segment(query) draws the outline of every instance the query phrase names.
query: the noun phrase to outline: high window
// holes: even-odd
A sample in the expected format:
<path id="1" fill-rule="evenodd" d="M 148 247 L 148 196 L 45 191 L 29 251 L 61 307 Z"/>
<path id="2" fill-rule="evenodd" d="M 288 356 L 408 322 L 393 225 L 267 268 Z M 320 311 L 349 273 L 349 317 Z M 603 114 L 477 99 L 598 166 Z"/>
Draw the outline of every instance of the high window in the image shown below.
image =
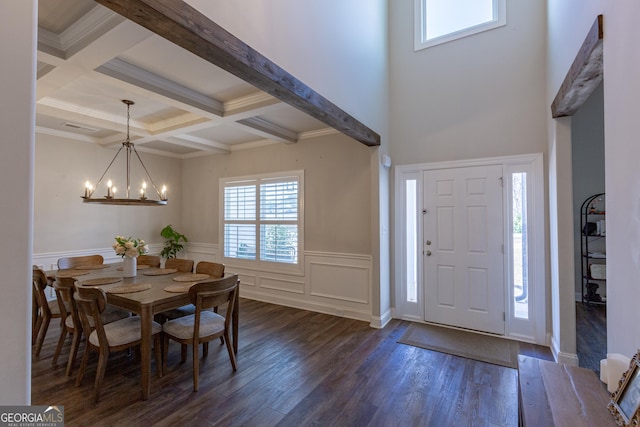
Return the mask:
<path id="1" fill-rule="evenodd" d="M 506 0 L 414 0 L 415 51 L 454 40 L 501 26 L 506 25 Z"/>
<path id="2" fill-rule="evenodd" d="M 221 182 L 223 235 L 222 239 L 223 255 L 226 260 L 236 260 L 240 263 L 251 264 L 262 263 L 264 268 L 279 266 L 275 269 L 299 270 L 301 262 L 303 226 L 303 170 L 283 173 L 237 178 L 224 178 Z"/>

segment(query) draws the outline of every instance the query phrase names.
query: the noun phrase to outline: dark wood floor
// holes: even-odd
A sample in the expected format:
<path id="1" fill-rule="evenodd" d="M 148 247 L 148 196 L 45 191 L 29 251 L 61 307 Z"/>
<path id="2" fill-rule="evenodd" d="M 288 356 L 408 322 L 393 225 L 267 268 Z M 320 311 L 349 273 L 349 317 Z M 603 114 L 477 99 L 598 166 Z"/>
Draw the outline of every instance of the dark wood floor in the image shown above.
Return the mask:
<path id="1" fill-rule="evenodd" d="M 81 388 L 74 387 L 72 379 L 65 377 L 63 362 L 55 370 L 51 366 L 51 358 L 59 332 L 57 324 L 51 326 L 39 359 L 32 359 L 32 405 L 64 405 L 66 426 L 128 426 L 147 425 L 170 426 L 274 426 L 517 426 L 517 370 L 511 369 L 396 343 L 409 324 L 395 319 L 385 329 L 377 330 L 369 327 L 368 323 L 242 299 L 240 306 L 240 337 L 237 372 L 233 374 L 224 345 L 212 343 L 207 359 L 201 359 L 199 392 L 193 393 L 190 356 L 185 364 L 179 364 L 180 348 L 174 342 L 170 348 L 167 371 L 162 379 L 153 376 L 150 400 L 141 400 L 139 367 L 134 358 L 125 353 L 115 354 L 109 360 L 100 402 L 96 405 L 91 403 L 93 380 L 97 360 L 93 357 Z M 547 348 L 522 343 L 520 353 L 551 360 L 551 354 Z M 62 356 L 68 354 L 68 342 Z"/>
<path id="2" fill-rule="evenodd" d="M 607 349 L 606 326 L 606 305 L 602 304 L 584 304 L 580 302 L 576 302 L 576 339 L 577 353 L 580 366 L 593 370 L 599 374 L 600 372 L 600 359 L 606 359 Z"/>

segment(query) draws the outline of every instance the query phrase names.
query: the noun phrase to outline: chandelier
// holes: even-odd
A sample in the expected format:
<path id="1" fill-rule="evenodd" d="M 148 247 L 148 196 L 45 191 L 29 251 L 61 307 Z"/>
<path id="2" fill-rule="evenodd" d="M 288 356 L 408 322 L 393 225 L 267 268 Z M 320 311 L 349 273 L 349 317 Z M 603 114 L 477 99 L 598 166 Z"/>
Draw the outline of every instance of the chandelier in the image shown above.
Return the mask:
<path id="1" fill-rule="evenodd" d="M 128 100 L 122 100 L 123 103 L 127 105 L 127 116 L 126 139 L 109 164 L 97 183 L 95 187 L 88 181 L 85 184 L 84 194 L 82 197 L 84 203 L 93 203 L 115 205 L 156 206 L 166 205 L 168 200 L 166 185 L 159 190 L 153 181 L 133 144 L 130 140 L 129 126 L 130 118 L 130 108 L 135 102 Z M 117 189 L 109 179 L 106 185 L 106 195 L 103 197 L 93 197 L 95 192 L 102 182 L 118 156 L 123 150 L 126 155 L 126 198 L 120 198 L 116 197 Z M 157 196 L 159 199 L 147 198 L 147 185 L 146 181 L 142 181 L 139 198 L 134 198 L 130 197 L 130 177 L 132 155 L 133 153 L 138 160 Z"/>

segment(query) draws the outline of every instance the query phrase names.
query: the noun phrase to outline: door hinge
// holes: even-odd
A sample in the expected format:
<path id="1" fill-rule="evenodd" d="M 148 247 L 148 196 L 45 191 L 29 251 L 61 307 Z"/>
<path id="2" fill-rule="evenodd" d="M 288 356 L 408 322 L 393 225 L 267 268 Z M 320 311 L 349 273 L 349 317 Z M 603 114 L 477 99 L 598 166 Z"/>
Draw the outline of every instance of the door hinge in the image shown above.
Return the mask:
<path id="1" fill-rule="evenodd" d="M 498 178 L 501 186 L 503 186 L 503 178 L 502 176 Z"/>
<path id="2" fill-rule="evenodd" d="M 503 317 L 503 321 L 506 321 L 506 314 L 507 313 L 503 312 L 503 316 L 501 317 Z"/>

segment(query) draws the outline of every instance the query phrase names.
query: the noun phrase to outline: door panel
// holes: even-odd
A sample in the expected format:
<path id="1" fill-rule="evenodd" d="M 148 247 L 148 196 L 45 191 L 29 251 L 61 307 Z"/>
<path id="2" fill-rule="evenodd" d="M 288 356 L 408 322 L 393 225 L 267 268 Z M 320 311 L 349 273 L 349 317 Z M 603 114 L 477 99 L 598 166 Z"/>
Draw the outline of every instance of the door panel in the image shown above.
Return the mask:
<path id="1" fill-rule="evenodd" d="M 503 271 L 503 215 L 501 175 L 501 165 L 426 171 L 424 177 L 424 258 L 425 320 L 434 322 L 504 335 L 504 295 L 505 291 Z"/>

